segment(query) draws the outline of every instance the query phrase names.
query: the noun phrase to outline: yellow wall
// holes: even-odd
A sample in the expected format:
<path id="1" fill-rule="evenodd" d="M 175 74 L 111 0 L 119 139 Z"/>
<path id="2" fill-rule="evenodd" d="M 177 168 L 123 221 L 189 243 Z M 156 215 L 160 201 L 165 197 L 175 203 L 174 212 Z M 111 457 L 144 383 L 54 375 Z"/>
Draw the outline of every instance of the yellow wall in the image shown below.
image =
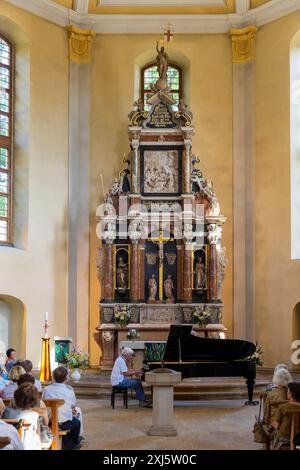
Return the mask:
<path id="1" fill-rule="evenodd" d="M 0 247 L 0 295 L 8 295 L 16 297 L 24 303 L 26 311 L 26 356 L 32 358 L 36 367 L 40 358 L 40 339 L 42 335 L 43 312 L 49 311 L 50 336 L 66 334 L 67 245 L 66 220 L 67 213 L 68 155 L 68 68 L 66 34 L 63 29 L 49 22 L 27 13 L 0 0 L 0 27 L 12 41 L 17 43 L 17 64 L 28 61 L 30 81 L 27 106 L 23 110 L 25 119 L 28 112 L 29 132 L 23 135 L 24 139 L 19 141 L 16 150 L 23 165 L 29 168 L 29 196 L 24 186 L 24 197 L 28 197 L 28 217 L 24 222 L 24 230 L 28 235 L 23 249 Z M 23 123 L 21 115 L 16 124 L 16 132 L 21 136 Z M 22 69 L 17 67 L 16 73 L 18 81 Z M 20 337 L 20 348 L 23 341 Z M 25 49 L 27 53 L 22 56 Z M 18 348 L 15 344 L 10 346 Z M 16 108 L 20 105 L 17 101 Z"/>
<path id="2" fill-rule="evenodd" d="M 6 248 L 0 247 L 0 295 L 10 295 L 20 299 L 25 304 L 27 337 L 26 354 L 37 364 L 39 359 L 43 312 L 50 311 L 50 336 L 67 334 L 67 251 L 68 177 L 68 74 L 67 43 L 65 30 L 0 0 L 0 28 L 5 17 L 13 21 L 15 26 L 11 28 L 12 39 L 17 38 L 19 53 L 26 49 L 30 76 L 28 112 L 29 138 L 28 144 L 19 142 L 17 152 L 27 162 L 29 183 L 28 201 L 28 216 L 24 249 Z M 260 28 L 257 37 L 257 55 L 255 67 L 255 112 L 256 128 L 255 201 L 255 286 L 256 336 L 266 352 L 265 366 L 289 360 L 292 337 L 292 314 L 294 305 L 299 301 L 300 261 L 290 261 L 290 184 L 289 71 L 290 41 L 299 28 L 300 12 L 295 13 Z M 223 212 L 228 218 L 223 231 L 223 241 L 229 260 L 223 287 L 224 323 L 232 333 L 232 71 L 230 39 L 228 35 L 185 35 L 179 34 L 170 47 L 170 56 L 176 57 L 188 70 L 189 103 L 193 112 L 196 132 L 192 151 L 201 158 L 200 169 L 213 181 Z M 90 212 L 90 341 L 91 364 L 98 365 L 99 349 L 92 336 L 99 321 L 98 305 L 99 287 L 96 272 L 96 250 L 99 243 L 95 233 L 95 209 L 102 200 L 99 174 L 103 173 L 105 190 L 121 169 L 123 154 L 129 151 L 127 131 L 127 114 L 132 108 L 135 86 L 134 80 L 137 64 L 155 57 L 155 35 L 97 35 L 93 46 L 92 84 Z"/>
<path id="3" fill-rule="evenodd" d="M 257 44 L 256 75 L 256 191 L 255 210 L 256 256 L 256 330 L 257 338 L 265 350 L 266 365 L 273 365 L 279 362 L 288 361 L 291 353 L 293 308 L 299 300 L 300 260 L 291 260 L 290 233 L 290 120 L 289 71 L 290 41 L 299 28 L 300 20 L 300 12 L 296 12 L 259 29 Z"/>
<path id="4" fill-rule="evenodd" d="M 226 35 L 177 35 L 175 41 L 171 44 L 169 54 L 176 57 L 185 56 L 190 63 L 189 78 L 189 99 L 194 116 L 194 123 L 196 130 L 193 147 L 193 152 L 201 158 L 200 167 L 206 176 L 214 182 L 216 192 L 220 200 L 222 212 L 228 217 L 223 234 L 223 243 L 226 247 L 229 260 L 223 292 L 224 308 L 224 321 L 231 334 L 232 324 L 232 71 L 230 38 Z M 101 191 L 99 175 L 103 172 L 105 191 L 109 187 L 112 177 L 116 176 L 121 169 L 123 154 L 129 152 L 129 143 L 127 133 L 128 120 L 127 116 L 132 107 L 134 96 L 134 73 L 136 62 L 140 62 L 140 56 L 156 58 L 155 46 L 156 36 L 150 35 L 98 35 L 95 40 L 93 52 L 92 91 L 93 100 L 92 107 L 91 203 L 91 262 L 90 281 L 91 285 L 90 308 L 90 321 L 91 331 L 99 324 L 98 306 L 99 290 L 95 264 L 95 255 L 98 242 L 95 233 L 95 208 L 99 204 Z M 99 349 L 95 342 L 91 340 L 91 355 L 93 364 L 97 364 L 99 356 Z"/>

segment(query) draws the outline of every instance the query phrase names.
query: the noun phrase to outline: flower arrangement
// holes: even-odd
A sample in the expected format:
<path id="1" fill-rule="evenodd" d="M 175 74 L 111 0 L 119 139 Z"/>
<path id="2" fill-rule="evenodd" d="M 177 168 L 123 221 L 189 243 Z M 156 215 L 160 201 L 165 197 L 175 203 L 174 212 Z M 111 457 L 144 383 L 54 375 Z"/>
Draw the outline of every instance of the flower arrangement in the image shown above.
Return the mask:
<path id="1" fill-rule="evenodd" d="M 128 334 L 127 332 L 127 337 L 128 339 L 133 341 L 138 338 L 140 337 L 140 335 L 136 329 L 129 329 Z"/>
<path id="2" fill-rule="evenodd" d="M 119 325 L 122 326 L 126 326 L 130 321 L 130 312 L 128 306 L 124 305 L 125 306 L 119 305 L 117 305 L 114 310 L 114 322 Z"/>
<path id="3" fill-rule="evenodd" d="M 193 321 L 194 323 L 198 323 L 200 325 L 207 323 L 210 318 L 210 314 L 208 311 L 204 310 L 203 310 L 199 307 L 195 307 L 193 314 Z"/>
<path id="4" fill-rule="evenodd" d="M 70 368 L 74 369 L 77 368 L 87 368 L 88 366 L 89 356 L 87 353 L 83 353 L 80 351 L 76 351 L 74 348 L 71 352 L 66 354 L 65 357 L 68 364 Z"/>
<path id="5" fill-rule="evenodd" d="M 262 366 L 263 366 L 263 357 L 264 351 L 263 351 L 261 346 L 256 343 L 256 349 L 254 353 L 243 360 L 252 361 L 254 361 L 257 365 Z"/>

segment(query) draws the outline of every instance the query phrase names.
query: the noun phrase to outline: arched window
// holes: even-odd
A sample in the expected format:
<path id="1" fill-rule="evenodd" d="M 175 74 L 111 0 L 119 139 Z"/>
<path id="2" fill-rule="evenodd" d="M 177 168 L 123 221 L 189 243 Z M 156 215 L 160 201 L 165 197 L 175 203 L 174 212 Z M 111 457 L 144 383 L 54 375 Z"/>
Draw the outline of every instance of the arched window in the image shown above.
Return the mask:
<path id="1" fill-rule="evenodd" d="M 12 242 L 12 142 L 13 124 L 12 119 L 13 79 L 12 75 L 13 69 L 13 61 L 12 46 L 5 38 L 0 35 L 0 243 L 8 244 Z"/>
<path id="2" fill-rule="evenodd" d="M 174 64 L 169 64 L 168 70 L 167 77 L 168 84 L 171 90 L 171 94 L 176 101 L 176 104 L 172 106 L 174 110 L 178 110 L 179 99 L 182 98 L 183 83 L 183 76 L 181 68 Z M 153 63 L 148 65 L 141 70 L 141 98 L 144 104 L 146 111 L 151 107 L 146 103 L 147 99 L 147 95 L 151 90 L 150 85 L 156 82 L 159 77 L 156 64 Z"/>

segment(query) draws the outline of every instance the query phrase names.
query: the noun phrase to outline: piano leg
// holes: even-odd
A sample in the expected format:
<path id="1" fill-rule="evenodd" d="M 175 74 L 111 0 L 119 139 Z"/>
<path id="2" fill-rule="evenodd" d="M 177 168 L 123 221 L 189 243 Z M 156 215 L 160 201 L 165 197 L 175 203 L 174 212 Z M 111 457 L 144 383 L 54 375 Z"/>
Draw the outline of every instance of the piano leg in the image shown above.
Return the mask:
<path id="1" fill-rule="evenodd" d="M 259 404 L 259 401 L 255 400 L 253 400 L 253 391 L 255 382 L 255 378 L 251 377 L 251 378 L 248 377 L 246 381 L 247 386 L 248 390 L 248 399 L 245 403 L 245 405 L 249 405 L 254 406 Z"/>

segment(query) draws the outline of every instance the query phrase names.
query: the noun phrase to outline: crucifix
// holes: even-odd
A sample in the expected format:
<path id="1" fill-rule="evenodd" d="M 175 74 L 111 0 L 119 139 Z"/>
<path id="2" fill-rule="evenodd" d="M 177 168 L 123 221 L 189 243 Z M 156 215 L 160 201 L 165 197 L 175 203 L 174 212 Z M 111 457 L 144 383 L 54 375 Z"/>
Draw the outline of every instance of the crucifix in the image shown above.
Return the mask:
<path id="1" fill-rule="evenodd" d="M 159 261 L 159 301 L 163 301 L 163 277 L 164 269 L 163 265 L 164 257 L 164 244 L 168 242 L 173 239 L 169 236 L 170 237 L 164 237 L 163 234 L 163 230 L 160 225 L 159 230 L 159 236 L 157 237 L 150 237 L 150 241 L 154 243 L 158 248 L 158 252 L 157 256 Z"/>

